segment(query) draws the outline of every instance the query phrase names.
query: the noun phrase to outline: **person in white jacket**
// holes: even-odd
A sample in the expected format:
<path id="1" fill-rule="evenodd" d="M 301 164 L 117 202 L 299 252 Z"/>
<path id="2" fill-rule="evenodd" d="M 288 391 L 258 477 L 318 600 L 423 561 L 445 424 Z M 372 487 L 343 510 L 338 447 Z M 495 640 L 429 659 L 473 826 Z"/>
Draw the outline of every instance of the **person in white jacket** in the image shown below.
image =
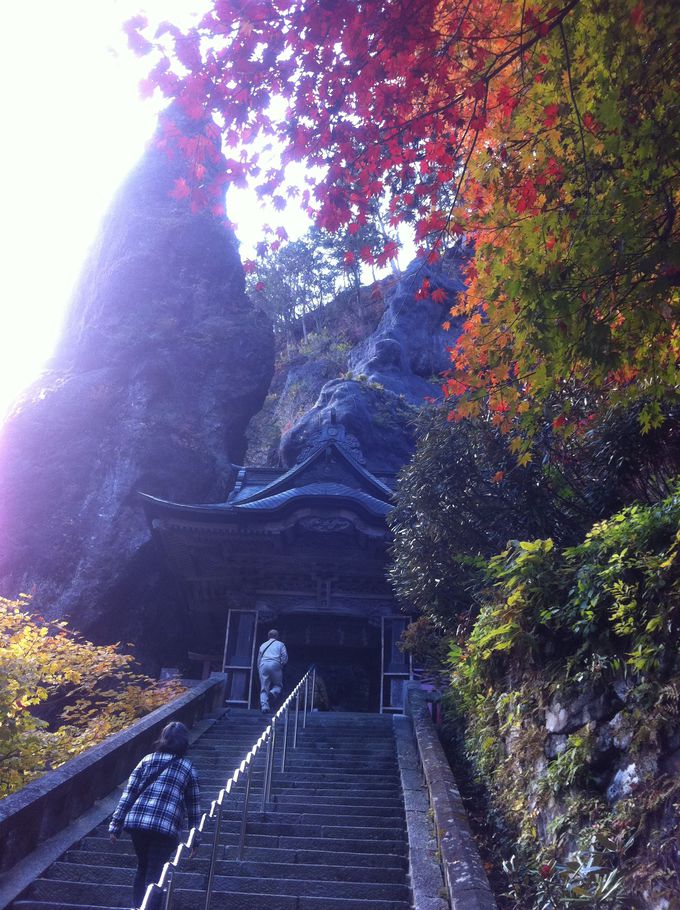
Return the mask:
<path id="1" fill-rule="evenodd" d="M 270 710 L 270 698 L 276 699 L 281 694 L 283 679 L 283 668 L 288 661 L 288 657 L 285 645 L 278 640 L 278 631 L 273 629 L 268 632 L 268 639 L 259 647 L 257 663 L 261 685 L 260 702 L 262 712 L 267 714 Z"/>

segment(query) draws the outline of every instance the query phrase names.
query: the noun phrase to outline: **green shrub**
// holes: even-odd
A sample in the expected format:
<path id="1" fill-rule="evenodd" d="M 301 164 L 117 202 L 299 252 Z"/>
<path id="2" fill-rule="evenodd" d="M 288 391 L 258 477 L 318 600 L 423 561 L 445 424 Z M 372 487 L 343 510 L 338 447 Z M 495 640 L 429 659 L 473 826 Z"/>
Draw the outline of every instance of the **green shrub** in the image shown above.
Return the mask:
<path id="1" fill-rule="evenodd" d="M 551 540 L 515 541 L 487 563 L 488 585 L 470 635 L 451 644 L 451 705 L 466 721 L 466 747 L 495 804 L 518 833 L 515 868 L 523 864 L 524 871 L 515 882 L 526 881 L 523 909 L 580 905 L 592 907 L 633 906 L 634 896 L 652 883 L 661 896 L 680 890 L 677 872 L 665 868 L 658 855 L 668 853 L 677 834 L 667 816 L 680 796 L 680 781 L 673 774 L 657 772 L 655 758 L 671 742 L 680 722 L 680 659 L 677 645 L 680 628 L 680 485 L 672 495 L 652 506 L 634 505 L 595 525 L 579 545 L 558 549 Z M 572 705 L 576 697 L 611 699 L 606 721 L 616 713 L 619 735 L 626 738 L 626 761 L 637 761 L 634 797 L 613 800 L 604 794 L 614 763 L 603 776 L 597 744 L 598 721 L 584 719 L 578 729 L 568 728 L 556 753 L 547 752 L 546 712 L 556 705 Z M 540 868 L 552 870 L 542 880 L 535 872 Z"/>

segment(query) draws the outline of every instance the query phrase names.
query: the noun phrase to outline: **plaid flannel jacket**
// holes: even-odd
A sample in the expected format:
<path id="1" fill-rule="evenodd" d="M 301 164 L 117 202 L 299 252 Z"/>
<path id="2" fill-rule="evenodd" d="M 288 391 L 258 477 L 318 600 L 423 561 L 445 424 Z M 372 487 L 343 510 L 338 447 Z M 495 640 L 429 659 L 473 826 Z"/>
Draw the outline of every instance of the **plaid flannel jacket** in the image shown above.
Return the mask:
<path id="1" fill-rule="evenodd" d="M 162 834 L 177 836 L 181 828 L 186 809 L 189 827 L 196 827 L 200 819 L 200 801 L 197 773 L 192 763 L 186 758 L 179 759 L 165 752 L 154 752 L 145 756 L 133 771 L 110 821 L 109 832 L 118 836 L 123 828 L 128 829 L 154 831 Z M 146 783 L 158 770 L 172 761 L 170 767 L 161 773 L 154 782 L 144 789 Z"/>

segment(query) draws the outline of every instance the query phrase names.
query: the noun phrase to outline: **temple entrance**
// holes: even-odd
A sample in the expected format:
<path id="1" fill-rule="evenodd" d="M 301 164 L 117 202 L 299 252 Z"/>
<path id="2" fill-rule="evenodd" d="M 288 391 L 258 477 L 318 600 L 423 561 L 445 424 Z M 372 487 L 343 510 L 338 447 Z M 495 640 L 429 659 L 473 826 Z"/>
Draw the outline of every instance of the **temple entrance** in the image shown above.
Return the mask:
<path id="1" fill-rule="evenodd" d="M 144 495 L 145 507 L 152 531 L 161 539 L 172 569 L 181 582 L 194 623 L 188 647 L 193 661 L 201 662 L 203 673 L 219 666 L 226 676 L 225 704 L 246 707 L 259 705 L 259 681 L 255 665 L 257 649 L 272 626 L 278 629 L 291 657 L 284 677 L 289 690 L 312 662 L 324 687 L 315 703 L 319 709 L 400 713 L 412 667 L 398 644 L 409 619 L 400 610 L 385 574 L 391 536 L 385 520 L 393 505 L 393 474 L 371 474 L 356 442 L 337 422 L 333 412 L 292 467 L 282 468 L 234 466 L 233 483 L 226 502 L 184 505 Z M 221 660 L 215 653 L 222 644 Z M 224 628 L 223 644 L 217 639 Z"/>
<path id="2" fill-rule="evenodd" d="M 360 618 L 334 615 L 284 614 L 272 622 L 258 623 L 258 647 L 266 638 L 268 629 L 275 625 L 289 653 L 289 662 L 286 668 L 284 694 L 300 678 L 312 663 L 316 664 L 319 682 L 316 705 L 320 710 L 376 712 L 380 709 L 381 661 L 381 637 L 380 627 Z M 254 673 L 254 687 L 258 689 L 257 673 Z M 254 692 L 253 704 L 258 704 L 258 695 Z"/>

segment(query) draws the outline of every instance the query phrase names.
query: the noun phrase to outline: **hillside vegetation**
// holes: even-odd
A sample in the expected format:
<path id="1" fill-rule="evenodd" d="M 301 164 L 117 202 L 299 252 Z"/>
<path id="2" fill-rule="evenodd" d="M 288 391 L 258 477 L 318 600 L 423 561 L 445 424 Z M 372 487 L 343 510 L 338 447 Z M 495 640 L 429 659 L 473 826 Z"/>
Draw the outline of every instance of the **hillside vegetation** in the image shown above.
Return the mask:
<path id="1" fill-rule="evenodd" d="M 601 424 L 564 442 L 546 430 L 541 460 L 518 469 L 497 429 L 471 420 L 453 426 L 441 416 L 428 417 L 416 456 L 402 473 L 392 525 L 395 534 L 393 580 L 404 603 L 417 603 L 423 615 L 408 635 L 404 646 L 448 684 L 445 705 L 447 738 L 454 763 L 470 789 L 470 811 L 476 816 L 505 909 L 540 910 L 573 906 L 612 908 L 675 908 L 680 887 L 679 837 L 680 833 L 680 667 L 677 644 L 680 631 L 680 494 L 677 414 L 670 410 L 661 429 L 644 435 L 634 412 L 618 407 Z"/>

